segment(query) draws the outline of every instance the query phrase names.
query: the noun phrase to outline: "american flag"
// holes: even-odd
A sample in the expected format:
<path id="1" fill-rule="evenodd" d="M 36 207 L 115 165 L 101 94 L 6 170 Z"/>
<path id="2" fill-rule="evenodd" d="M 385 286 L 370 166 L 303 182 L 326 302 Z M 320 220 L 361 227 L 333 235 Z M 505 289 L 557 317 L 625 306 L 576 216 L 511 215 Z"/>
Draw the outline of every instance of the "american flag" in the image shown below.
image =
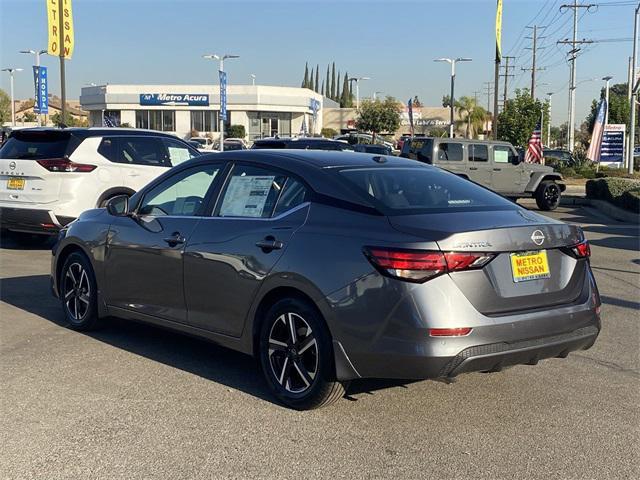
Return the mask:
<path id="1" fill-rule="evenodd" d="M 594 162 L 600 162 L 601 148 L 605 123 L 606 114 L 608 106 L 606 100 L 602 99 L 599 106 L 597 115 L 594 123 L 591 142 L 586 157 Z"/>
<path id="2" fill-rule="evenodd" d="M 534 130 L 528 143 L 528 147 L 523 160 L 527 163 L 543 163 L 542 143 L 541 138 L 541 124 L 539 120 Z"/>

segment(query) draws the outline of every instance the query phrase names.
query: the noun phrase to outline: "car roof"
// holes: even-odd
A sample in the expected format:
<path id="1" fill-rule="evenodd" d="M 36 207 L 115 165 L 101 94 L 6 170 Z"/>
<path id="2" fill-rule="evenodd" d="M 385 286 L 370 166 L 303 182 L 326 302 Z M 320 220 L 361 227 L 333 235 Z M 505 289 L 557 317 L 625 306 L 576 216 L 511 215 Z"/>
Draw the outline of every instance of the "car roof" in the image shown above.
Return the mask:
<path id="1" fill-rule="evenodd" d="M 487 144 L 492 144 L 507 145 L 512 146 L 511 142 L 496 140 L 481 140 L 477 139 L 457 138 L 441 137 L 419 136 L 415 136 L 408 140 L 437 140 L 445 142 L 459 142 L 464 143 Z"/>
<path id="2" fill-rule="evenodd" d="M 159 136 L 181 140 L 180 138 L 174 135 L 163 132 L 152 130 L 132 128 L 110 127 L 70 127 L 66 128 L 46 127 L 32 127 L 18 130 L 12 133 L 27 134 L 31 132 L 52 133 L 68 133 L 79 138 L 86 138 L 98 136 Z"/>
<path id="3" fill-rule="evenodd" d="M 290 137 L 278 138 L 274 137 L 272 138 L 255 139 L 254 143 L 265 143 L 276 142 L 281 143 L 304 142 L 337 142 L 337 140 L 329 139 L 322 137 Z"/>

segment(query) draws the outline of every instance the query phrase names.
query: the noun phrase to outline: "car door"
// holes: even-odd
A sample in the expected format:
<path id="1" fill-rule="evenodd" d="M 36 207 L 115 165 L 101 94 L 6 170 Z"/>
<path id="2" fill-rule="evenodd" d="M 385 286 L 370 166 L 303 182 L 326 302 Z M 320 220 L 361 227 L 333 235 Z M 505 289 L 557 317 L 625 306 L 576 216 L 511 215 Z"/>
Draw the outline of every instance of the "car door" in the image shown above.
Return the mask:
<path id="1" fill-rule="evenodd" d="M 489 157 L 488 146 L 485 144 L 468 144 L 468 173 L 469 179 L 484 186 L 489 187 L 491 186 L 492 167 L 489 163 Z"/>
<path id="2" fill-rule="evenodd" d="M 523 179 L 524 173 L 523 167 L 516 152 L 509 145 L 493 145 L 492 149 L 493 153 L 492 158 L 491 188 L 497 192 L 507 195 L 520 193 L 524 191 Z"/>
<path id="3" fill-rule="evenodd" d="M 142 189 L 148 183 L 166 171 L 171 165 L 167 150 L 162 137 L 140 135 L 136 136 L 124 136 L 118 138 L 118 161 L 121 166 L 123 181 L 125 186 L 135 191 Z"/>
<path id="4" fill-rule="evenodd" d="M 142 199 L 132 215 L 124 217 L 115 217 L 110 227 L 105 257 L 106 297 L 109 306 L 183 323 L 187 320 L 183 289 L 183 256 L 185 245 L 202 216 L 224 164 L 213 162 L 181 170 L 144 192 Z"/>
<path id="5" fill-rule="evenodd" d="M 188 321 L 191 326 L 236 337 L 241 335 L 246 316 L 260 285 L 284 252 L 295 231 L 304 224 L 309 206 L 307 200 L 308 190 L 301 181 L 286 173 L 275 169 L 244 164 L 236 164 L 229 175 L 212 216 L 202 219 L 189 239 L 185 251 L 184 276 Z"/>

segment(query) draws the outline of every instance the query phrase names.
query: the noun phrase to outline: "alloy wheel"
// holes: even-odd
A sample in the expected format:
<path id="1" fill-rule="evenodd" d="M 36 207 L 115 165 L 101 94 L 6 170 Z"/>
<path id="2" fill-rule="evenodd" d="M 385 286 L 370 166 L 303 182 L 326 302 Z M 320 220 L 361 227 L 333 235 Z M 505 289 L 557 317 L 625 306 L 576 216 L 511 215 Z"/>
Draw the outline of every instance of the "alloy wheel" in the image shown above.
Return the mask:
<path id="1" fill-rule="evenodd" d="M 558 202 L 559 196 L 559 188 L 555 185 L 551 185 L 550 184 L 544 193 L 544 197 L 546 202 L 550 205 L 554 205 Z"/>
<path id="2" fill-rule="evenodd" d="M 309 324 L 302 316 L 293 312 L 288 312 L 279 316 L 271 327 L 268 340 L 268 359 L 271 370 L 276 380 L 286 391 L 296 394 L 302 393 L 310 388 L 317 376 L 319 355 L 318 344 L 315 336 Z"/>
<path id="3" fill-rule="evenodd" d="M 83 266 L 79 263 L 72 263 L 67 270 L 64 279 L 64 302 L 68 312 L 74 321 L 81 321 L 86 315 L 90 308 L 91 288 L 89 277 Z"/>

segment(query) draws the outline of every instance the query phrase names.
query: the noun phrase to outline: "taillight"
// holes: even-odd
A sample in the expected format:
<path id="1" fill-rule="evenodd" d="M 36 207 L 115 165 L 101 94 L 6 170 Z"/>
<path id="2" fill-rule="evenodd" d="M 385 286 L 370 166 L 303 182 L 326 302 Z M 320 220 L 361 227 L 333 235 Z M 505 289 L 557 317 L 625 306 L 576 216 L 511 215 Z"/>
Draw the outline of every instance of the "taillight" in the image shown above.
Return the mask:
<path id="1" fill-rule="evenodd" d="M 364 251 L 370 262 L 382 273 L 392 277 L 414 282 L 423 282 L 442 274 L 449 272 L 481 268 L 494 258 L 493 254 L 479 253 L 470 253 L 448 252 L 396 249 L 377 247 L 367 247 Z"/>
<path id="2" fill-rule="evenodd" d="M 590 248 L 589 244 L 587 240 L 584 240 L 584 241 L 572 247 L 571 249 L 574 254 L 577 258 L 589 258 L 591 254 Z"/>
<path id="3" fill-rule="evenodd" d="M 49 171 L 54 172 L 92 172 L 96 167 L 96 165 L 76 163 L 67 158 L 56 158 L 54 159 L 47 159 L 37 160 L 37 163 Z"/>
<path id="4" fill-rule="evenodd" d="M 433 337 L 437 337 L 452 336 L 454 337 L 459 336 L 465 336 L 472 332 L 472 328 L 467 327 L 463 328 L 433 328 L 429 329 L 429 335 Z"/>

